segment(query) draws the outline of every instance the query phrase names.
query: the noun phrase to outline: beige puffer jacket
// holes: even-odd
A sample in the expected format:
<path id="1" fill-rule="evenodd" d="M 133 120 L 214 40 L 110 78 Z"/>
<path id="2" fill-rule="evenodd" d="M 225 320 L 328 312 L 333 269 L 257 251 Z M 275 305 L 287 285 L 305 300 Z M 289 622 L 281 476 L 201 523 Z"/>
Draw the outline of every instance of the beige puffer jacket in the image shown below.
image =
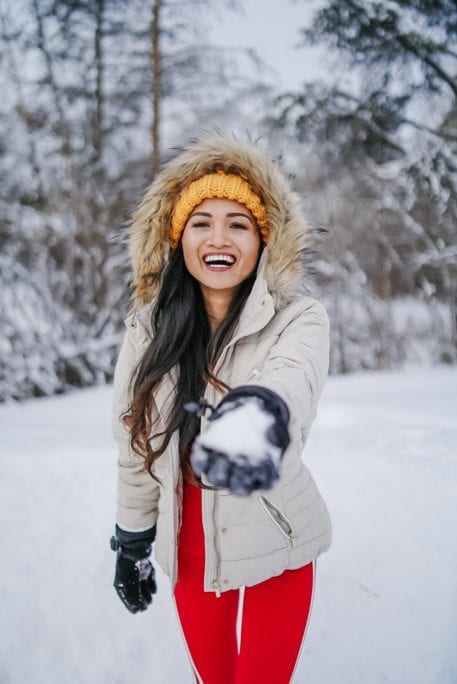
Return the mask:
<path id="1" fill-rule="evenodd" d="M 223 491 L 202 491 L 202 513 L 205 541 L 205 564 L 204 589 L 216 593 L 256 584 L 289 569 L 298 568 L 312 561 L 330 546 L 331 528 L 328 511 L 309 471 L 302 460 L 302 453 L 328 371 L 329 325 L 324 306 L 303 293 L 304 259 L 310 236 L 294 195 L 279 170 L 253 146 L 222 138 L 213 138 L 194 145 L 166 166 L 152 185 L 133 221 L 130 242 L 135 284 L 134 309 L 125 321 L 127 329 L 115 370 L 113 405 L 113 431 L 119 447 L 118 526 L 129 531 L 143 531 L 157 524 L 154 558 L 170 578 L 173 588 L 178 577 L 177 546 L 181 517 L 183 483 L 179 466 L 178 435 L 173 435 L 167 450 L 153 465 L 161 485 L 143 470 L 143 461 L 130 449 L 128 431 L 119 419 L 129 402 L 128 385 L 134 366 L 144 353 L 151 339 L 151 312 L 161 273 L 168 255 L 166 232 L 172 208 L 182 187 L 209 171 L 220 168 L 241 173 L 266 204 L 270 242 L 263 252 L 254 286 L 242 312 L 236 332 L 219 357 L 215 373 L 231 387 L 249 383 L 265 386 L 277 392 L 289 406 L 291 442 L 284 455 L 279 483 L 269 491 L 258 491 L 245 498 Z M 173 396 L 177 372 L 172 372 L 162 380 L 155 395 L 153 423 L 160 432 Z M 216 405 L 222 396 L 209 384 L 204 395 L 211 404 Z M 205 429 L 207 419 L 201 418 L 201 430 Z"/>

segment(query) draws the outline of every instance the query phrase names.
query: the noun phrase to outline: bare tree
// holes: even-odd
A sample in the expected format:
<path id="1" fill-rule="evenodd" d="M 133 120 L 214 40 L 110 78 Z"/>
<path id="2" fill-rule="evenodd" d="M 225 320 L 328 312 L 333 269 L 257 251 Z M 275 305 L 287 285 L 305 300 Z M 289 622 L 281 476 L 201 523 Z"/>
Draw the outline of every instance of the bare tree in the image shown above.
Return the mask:
<path id="1" fill-rule="evenodd" d="M 160 138 L 159 134 L 160 126 L 161 81 L 161 58 L 159 41 L 160 33 L 160 13 L 162 2 L 161 0 L 153 0 L 151 30 L 151 51 L 152 73 L 152 123 L 151 128 L 152 150 L 152 170 L 153 176 L 157 171 L 160 164 Z"/>

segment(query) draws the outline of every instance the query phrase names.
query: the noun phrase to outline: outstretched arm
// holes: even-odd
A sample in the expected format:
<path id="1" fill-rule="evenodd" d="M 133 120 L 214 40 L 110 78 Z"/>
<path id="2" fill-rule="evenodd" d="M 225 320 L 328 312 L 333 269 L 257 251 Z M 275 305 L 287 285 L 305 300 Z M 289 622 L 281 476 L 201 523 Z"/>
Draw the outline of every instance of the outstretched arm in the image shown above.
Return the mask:
<path id="1" fill-rule="evenodd" d="M 248 383 L 232 390 L 225 396 L 209 418 L 207 429 L 196 438 L 191 459 L 192 466 L 199 475 L 205 474 L 208 481 L 215 486 L 227 488 L 234 494 L 246 495 L 257 489 L 270 489 L 279 478 L 281 459 L 291 439 L 304 442 L 316 413 L 317 404 L 328 372 L 329 334 L 328 318 L 323 306 L 313 299 L 307 298 L 271 349 L 261 369 L 248 378 Z"/>

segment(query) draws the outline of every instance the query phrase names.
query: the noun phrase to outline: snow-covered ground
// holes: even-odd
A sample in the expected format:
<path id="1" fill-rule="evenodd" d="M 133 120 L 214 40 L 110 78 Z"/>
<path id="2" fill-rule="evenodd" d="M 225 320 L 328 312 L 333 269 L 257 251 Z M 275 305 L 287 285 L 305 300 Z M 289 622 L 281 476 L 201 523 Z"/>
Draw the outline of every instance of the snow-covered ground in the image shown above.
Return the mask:
<path id="1" fill-rule="evenodd" d="M 444 367 L 332 377 L 325 388 L 318 416 L 304 455 L 331 509 L 334 526 L 334 547 L 317 562 L 318 585 L 311 624 L 294 682 L 298 684 L 456 684 L 457 673 L 457 368 Z M 147 613 L 130 616 L 111 589 L 114 555 L 107 546 L 113 524 L 115 489 L 115 450 L 110 431 L 110 387 L 102 387 L 0 408 L 1 597 L 0 626 L 0 683 L 8 684 L 191 684 L 192 678 L 171 600 L 168 580 L 159 571 L 159 592 Z"/>

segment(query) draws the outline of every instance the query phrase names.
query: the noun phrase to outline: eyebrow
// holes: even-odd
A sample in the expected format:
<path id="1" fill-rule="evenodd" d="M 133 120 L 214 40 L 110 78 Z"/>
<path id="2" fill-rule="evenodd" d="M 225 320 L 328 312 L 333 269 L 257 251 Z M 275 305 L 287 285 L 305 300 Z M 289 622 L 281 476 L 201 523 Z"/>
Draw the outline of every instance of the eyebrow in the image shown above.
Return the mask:
<path id="1" fill-rule="evenodd" d="M 252 224 L 252 219 L 247 215 L 241 212 L 231 212 L 226 214 L 227 217 L 232 217 L 241 216 L 247 218 Z M 190 217 L 199 215 L 202 216 L 208 217 L 212 217 L 212 213 L 198 211 L 197 212 L 193 212 L 190 216 Z"/>

